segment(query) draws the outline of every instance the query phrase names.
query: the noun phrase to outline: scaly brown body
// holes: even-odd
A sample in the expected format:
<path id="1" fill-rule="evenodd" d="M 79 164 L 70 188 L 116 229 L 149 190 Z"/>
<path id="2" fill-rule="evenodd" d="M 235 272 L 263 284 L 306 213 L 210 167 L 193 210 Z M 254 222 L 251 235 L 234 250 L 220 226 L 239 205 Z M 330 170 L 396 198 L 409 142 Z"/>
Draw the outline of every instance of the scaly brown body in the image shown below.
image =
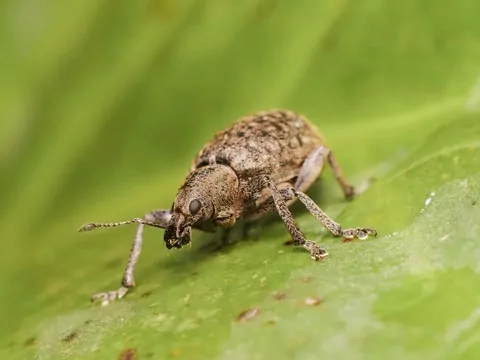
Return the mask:
<path id="1" fill-rule="evenodd" d="M 240 218 L 253 220 L 275 210 L 282 219 L 291 235 L 295 245 L 304 247 L 316 261 L 328 254 L 314 242 L 306 239 L 296 224 L 288 206 L 298 198 L 307 208 L 333 235 L 351 239 L 355 237 L 364 238 L 370 234 L 377 235 L 374 229 L 358 228 L 342 230 L 341 226 L 330 218 L 305 193 L 320 175 L 327 161 L 332 168 L 333 172 L 347 199 L 354 197 L 354 190 L 344 178 L 332 153 L 325 145 L 323 138 L 314 125 L 301 115 L 290 111 L 272 110 L 257 113 L 240 119 L 226 129 L 218 133 L 203 148 L 192 163 L 190 171 L 178 192 L 171 210 L 156 210 L 147 214 L 144 219 L 136 219 L 115 223 L 88 223 L 79 230 L 91 230 L 97 227 L 110 227 L 133 223 L 139 224 L 127 267 L 124 274 L 121 288 L 115 291 L 94 295 L 93 299 L 106 304 L 125 295 L 129 288 L 134 287 L 133 270 L 141 249 L 143 226 L 148 225 L 165 229 L 164 238 L 167 248 L 180 248 L 191 241 L 191 228 L 213 232 L 217 227 L 230 228 Z"/>
<path id="2" fill-rule="evenodd" d="M 306 118 L 290 111 L 266 111 L 241 118 L 230 127 L 216 134 L 213 139 L 204 146 L 195 159 L 191 167 L 192 172 L 201 167 L 218 163 L 230 166 L 238 177 L 243 208 L 242 217 L 249 219 L 253 219 L 263 214 L 256 214 L 255 210 L 261 202 L 256 200 L 262 196 L 252 189 L 252 184 L 259 180 L 260 175 L 268 175 L 277 185 L 289 183 L 293 186 L 298 176 L 302 165 L 309 154 L 324 143 L 323 138 L 315 127 Z"/>

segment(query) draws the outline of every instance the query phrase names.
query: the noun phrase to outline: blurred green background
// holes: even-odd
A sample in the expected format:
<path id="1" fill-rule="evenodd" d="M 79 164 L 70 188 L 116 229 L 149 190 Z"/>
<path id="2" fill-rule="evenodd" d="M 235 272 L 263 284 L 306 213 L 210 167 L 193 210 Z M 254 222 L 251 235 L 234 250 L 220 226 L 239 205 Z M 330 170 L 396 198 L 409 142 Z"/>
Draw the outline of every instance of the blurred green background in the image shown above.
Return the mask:
<path id="1" fill-rule="evenodd" d="M 402 1 L 172 0 L 115 1 L 107 0 L 6 0 L 0 6 L 0 128 L 1 194 L 0 221 L 2 238 L 0 354 L 9 359 L 117 359 L 128 348 L 141 359 L 365 359 L 475 358 L 479 351 L 480 175 L 480 2 L 473 0 L 406 0 Z M 87 302 L 92 293 L 118 287 L 134 231 L 131 227 L 78 234 L 76 230 L 84 222 L 121 220 L 139 216 L 153 208 L 169 208 L 194 155 L 213 134 L 244 114 L 275 107 L 302 112 L 320 127 L 348 178 L 358 186 L 373 176 L 377 180 L 361 197 L 346 205 L 328 169 L 315 198 L 327 212 L 345 225 L 374 227 L 381 233 L 377 239 L 344 244 L 329 236 L 309 214 L 300 212 L 296 218 L 308 237 L 324 244 L 331 258 L 316 264 L 304 253 L 282 245 L 289 238 L 281 222 L 272 223 L 254 235 L 219 251 L 212 251 L 213 236 L 194 233 L 192 250 L 166 251 L 160 230 L 146 229 L 143 253 L 136 271 L 137 289 L 121 301 L 101 309 Z M 246 323 L 234 322 L 239 313 L 251 307 L 259 307 L 260 315 Z M 310 307 L 303 303 L 306 296 L 321 298 L 321 305 Z"/>

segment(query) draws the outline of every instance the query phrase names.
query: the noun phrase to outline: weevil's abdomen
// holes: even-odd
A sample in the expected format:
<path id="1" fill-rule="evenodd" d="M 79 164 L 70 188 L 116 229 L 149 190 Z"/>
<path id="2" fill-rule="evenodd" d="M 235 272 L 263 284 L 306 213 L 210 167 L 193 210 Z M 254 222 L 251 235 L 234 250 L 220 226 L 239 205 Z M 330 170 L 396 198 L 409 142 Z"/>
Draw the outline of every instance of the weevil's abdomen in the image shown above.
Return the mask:
<path id="1" fill-rule="evenodd" d="M 192 169 L 212 163 L 223 163 L 233 168 L 240 178 L 264 173 L 274 177 L 278 181 L 287 180 L 296 176 L 303 162 L 310 152 L 323 143 L 323 138 L 317 129 L 304 117 L 291 111 L 272 110 L 258 113 L 239 119 L 228 128 L 217 133 L 210 142 L 205 145 L 196 158 L 193 164 Z"/>

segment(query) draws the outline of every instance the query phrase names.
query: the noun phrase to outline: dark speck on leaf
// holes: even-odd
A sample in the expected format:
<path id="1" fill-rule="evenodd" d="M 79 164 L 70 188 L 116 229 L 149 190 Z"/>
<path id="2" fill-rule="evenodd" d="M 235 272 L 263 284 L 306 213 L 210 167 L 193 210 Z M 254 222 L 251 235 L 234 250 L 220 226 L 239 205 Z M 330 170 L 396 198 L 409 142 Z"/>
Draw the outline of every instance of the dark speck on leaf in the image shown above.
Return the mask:
<path id="1" fill-rule="evenodd" d="M 35 345 L 36 341 L 36 338 L 35 337 L 31 337 L 26 340 L 25 340 L 24 344 L 27 348 L 28 347 Z"/>
<path id="2" fill-rule="evenodd" d="M 300 280 L 305 283 L 310 283 L 313 279 L 314 278 L 310 275 L 306 275 L 308 276 L 305 276 Z"/>
<path id="3" fill-rule="evenodd" d="M 142 299 L 143 298 L 149 297 L 152 293 L 152 291 L 147 291 L 141 294 Z"/>
<path id="4" fill-rule="evenodd" d="M 293 240 L 291 239 L 289 239 L 285 241 L 284 244 L 286 246 L 290 246 L 294 244 Z"/>
<path id="5" fill-rule="evenodd" d="M 138 359 L 136 350 L 130 348 L 125 350 L 120 353 L 119 360 L 134 360 Z"/>
<path id="6" fill-rule="evenodd" d="M 248 321 L 253 319 L 259 315 L 260 311 L 260 309 L 258 308 L 251 308 L 239 314 L 237 318 L 237 321 L 242 322 Z"/>
<path id="7" fill-rule="evenodd" d="M 472 206 L 476 206 L 477 202 L 475 199 L 473 202 L 472 200 Z"/>
<path id="8" fill-rule="evenodd" d="M 267 326 L 272 326 L 277 324 L 277 320 L 275 319 L 271 319 L 265 322 L 266 327 Z"/>
<path id="9" fill-rule="evenodd" d="M 79 335 L 77 331 L 72 331 L 62 339 L 62 342 L 67 343 L 69 343 L 76 339 L 78 336 Z"/>
<path id="10" fill-rule="evenodd" d="M 282 292 L 276 292 L 273 294 L 273 298 L 276 300 L 284 300 L 286 297 L 286 293 Z"/>

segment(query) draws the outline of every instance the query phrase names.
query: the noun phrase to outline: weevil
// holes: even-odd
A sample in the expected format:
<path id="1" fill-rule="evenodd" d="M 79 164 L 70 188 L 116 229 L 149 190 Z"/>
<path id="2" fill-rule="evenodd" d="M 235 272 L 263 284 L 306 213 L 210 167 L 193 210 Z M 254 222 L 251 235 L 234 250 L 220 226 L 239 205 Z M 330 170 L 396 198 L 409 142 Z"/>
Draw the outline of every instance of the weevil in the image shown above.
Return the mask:
<path id="1" fill-rule="evenodd" d="M 226 129 L 215 134 L 196 156 L 184 181 L 177 193 L 171 209 L 153 210 L 141 218 L 111 223 L 87 223 L 78 230 L 86 231 L 101 227 L 115 227 L 128 224 L 138 224 L 120 289 L 93 295 L 91 301 L 99 301 L 104 305 L 121 298 L 134 286 L 134 268 L 141 252 L 143 226 L 150 226 L 164 229 L 164 241 L 167 249 L 180 248 L 191 242 L 191 228 L 211 233 L 217 228 L 229 229 L 241 218 L 249 222 L 260 218 L 269 213 L 277 212 L 284 223 L 295 245 L 306 249 L 312 259 L 319 260 L 327 256 L 328 252 L 313 241 L 307 240 L 295 221 L 289 208 L 291 204 L 298 199 L 323 226 L 335 236 L 349 240 L 355 238 L 364 239 L 370 235 L 377 236 L 377 231 L 369 228 L 356 228 L 344 229 L 324 212 L 306 193 L 322 172 L 328 163 L 346 199 L 350 200 L 356 195 L 354 187 L 346 180 L 332 152 L 326 145 L 323 136 L 311 121 L 302 115 L 293 111 L 269 110 L 242 117 Z"/>

